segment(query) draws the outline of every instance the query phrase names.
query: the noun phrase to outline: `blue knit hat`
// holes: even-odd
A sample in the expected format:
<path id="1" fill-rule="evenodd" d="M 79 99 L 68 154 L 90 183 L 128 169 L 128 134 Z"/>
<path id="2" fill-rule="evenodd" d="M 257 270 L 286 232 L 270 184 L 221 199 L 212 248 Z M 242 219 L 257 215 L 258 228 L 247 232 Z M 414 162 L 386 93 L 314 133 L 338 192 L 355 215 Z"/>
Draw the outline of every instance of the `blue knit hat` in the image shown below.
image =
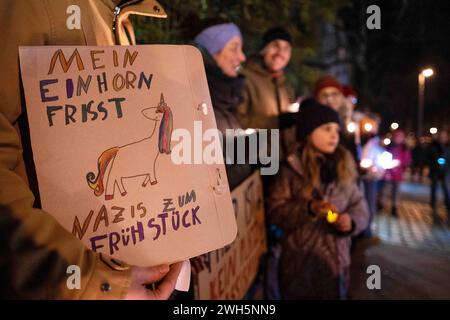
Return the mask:
<path id="1" fill-rule="evenodd" d="M 224 48 L 224 47 L 233 37 L 238 36 L 242 38 L 241 32 L 237 26 L 233 23 L 226 23 L 224 24 L 214 25 L 205 29 L 201 32 L 195 37 L 194 42 L 201 47 L 205 49 L 212 55 L 217 53 Z"/>

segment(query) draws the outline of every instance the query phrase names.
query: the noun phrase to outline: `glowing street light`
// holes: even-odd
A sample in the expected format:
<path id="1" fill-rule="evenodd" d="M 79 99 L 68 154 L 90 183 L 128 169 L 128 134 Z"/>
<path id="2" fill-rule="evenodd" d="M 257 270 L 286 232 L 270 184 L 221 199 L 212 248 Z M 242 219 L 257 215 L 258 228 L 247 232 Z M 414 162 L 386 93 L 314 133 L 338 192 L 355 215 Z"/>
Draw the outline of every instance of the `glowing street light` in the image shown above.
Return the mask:
<path id="1" fill-rule="evenodd" d="M 397 122 L 393 122 L 390 127 L 391 127 L 392 130 L 397 130 L 399 128 L 399 124 Z"/>
<path id="2" fill-rule="evenodd" d="M 391 144 L 391 139 L 387 138 L 386 137 L 383 141 L 384 145 L 388 146 L 389 145 Z"/>
<path id="3" fill-rule="evenodd" d="M 433 127 L 429 129 L 430 134 L 435 135 L 438 131 L 439 130 L 435 127 Z"/>
<path id="4" fill-rule="evenodd" d="M 417 134 L 418 138 L 422 135 L 423 121 L 424 98 L 425 84 L 425 79 L 432 76 L 435 72 L 430 68 L 428 68 L 421 71 L 418 76 L 418 108 L 418 117 Z"/>
<path id="5" fill-rule="evenodd" d="M 432 76 L 434 73 L 434 72 L 431 68 L 427 68 L 426 70 L 425 68 L 422 72 L 423 76 L 428 77 Z"/>

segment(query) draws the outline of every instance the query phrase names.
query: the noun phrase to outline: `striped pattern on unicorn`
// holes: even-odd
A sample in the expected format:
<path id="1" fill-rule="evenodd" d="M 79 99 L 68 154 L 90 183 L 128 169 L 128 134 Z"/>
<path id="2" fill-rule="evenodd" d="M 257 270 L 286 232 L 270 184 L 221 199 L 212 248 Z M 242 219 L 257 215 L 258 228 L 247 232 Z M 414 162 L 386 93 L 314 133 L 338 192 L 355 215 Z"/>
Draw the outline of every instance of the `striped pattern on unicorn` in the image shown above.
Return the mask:
<path id="1" fill-rule="evenodd" d="M 87 173 L 86 179 L 89 186 L 97 197 L 105 193 L 105 200 L 110 200 L 114 199 L 116 186 L 122 196 L 126 196 L 127 192 L 123 183 L 125 179 L 140 177 L 145 177 L 141 186 L 145 188 L 148 184 L 153 185 L 157 184 L 156 169 L 156 162 L 159 154 L 171 154 L 171 148 L 170 144 L 173 126 L 173 118 L 171 109 L 164 100 L 163 92 L 161 94 L 160 101 L 157 107 L 151 107 L 142 110 L 143 116 L 152 121 L 150 136 L 144 138 L 140 140 L 118 147 L 113 147 L 102 152 L 98 159 L 97 175 L 92 172 Z M 143 161 L 138 165 L 134 160 L 138 156 L 149 160 Z"/>

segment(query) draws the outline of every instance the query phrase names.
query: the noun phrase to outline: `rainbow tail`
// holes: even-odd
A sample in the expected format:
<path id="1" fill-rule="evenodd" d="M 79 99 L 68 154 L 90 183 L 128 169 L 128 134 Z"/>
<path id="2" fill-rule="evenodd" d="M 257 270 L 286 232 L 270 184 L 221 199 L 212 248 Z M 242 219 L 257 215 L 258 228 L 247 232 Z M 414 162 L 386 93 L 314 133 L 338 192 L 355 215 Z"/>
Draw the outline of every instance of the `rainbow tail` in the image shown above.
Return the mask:
<path id="1" fill-rule="evenodd" d="M 93 172 L 89 172 L 86 176 L 87 182 L 89 186 L 94 192 L 95 195 L 98 196 L 102 195 L 104 191 L 104 186 L 103 179 L 107 168 L 112 159 L 114 159 L 120 147 L 114 147 L 109 149 L 108 149 L 102 153 L 98 159 L 98 172 L 96 177 Z"/>

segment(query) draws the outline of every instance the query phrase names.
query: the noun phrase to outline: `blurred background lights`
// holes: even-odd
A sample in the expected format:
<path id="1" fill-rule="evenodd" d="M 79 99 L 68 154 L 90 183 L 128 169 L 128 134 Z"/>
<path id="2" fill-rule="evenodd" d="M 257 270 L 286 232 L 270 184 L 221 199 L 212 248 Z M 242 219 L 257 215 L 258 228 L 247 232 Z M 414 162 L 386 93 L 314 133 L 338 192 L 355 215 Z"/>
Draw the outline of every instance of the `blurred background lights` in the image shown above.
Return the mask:
<path id="1" fill-rule="evenodd" d="M 373 128 L 373 125 L 371 123 L 368 123 L 364 124 L 364 130 L 368 132 L 371 132 Z"/>
<path id="2" fill-rule="evenodd" d="M 347 131 L 351 133 L 354 133 L 356 130 L 356 124 L 353 122 L 351 122 L 347 124 Z"/>

